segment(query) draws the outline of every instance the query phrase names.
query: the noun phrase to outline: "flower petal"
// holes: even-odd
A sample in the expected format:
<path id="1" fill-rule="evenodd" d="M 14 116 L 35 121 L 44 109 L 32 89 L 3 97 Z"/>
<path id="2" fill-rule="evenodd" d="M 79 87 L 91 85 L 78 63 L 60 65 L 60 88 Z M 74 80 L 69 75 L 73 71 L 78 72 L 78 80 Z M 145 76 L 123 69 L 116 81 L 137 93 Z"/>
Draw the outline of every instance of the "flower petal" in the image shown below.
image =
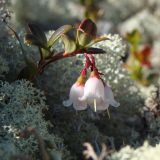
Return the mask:
<path id="1" fill-rule="evenodd" d="M 68 100 L 63 101 L 63 105 L 66 107 L 68 107 L 72 105 L 72 100 L 71 102 L 68 98 Z"/>
<path id="2" fill-rule="evenodd" d="M 89 102 L 87 103 L 91 103 L 95 98 L 98 102 L 98 99 L 102 98 L 103 100 L 104 98 L 104 86 L 101 79 L 99 79 L 95 77 L 90 77 L 86 82 L 84 88 L 84 95 L 81 100 L 87 99 L 86 100 Z"/>
<path id="3" fill-rule="evenodd" d="M 114 100 L 115 101 L 111 101 L 110 104 L 111 106 L 115 107 L 119 107 L 120 105 L 120 103 Z"/>
<path id="4" fill-rule="evenodd" d="M 87 104 L 84 102 L 80 102 L 76 103 L 73 103 L 73 108 L 76 110 L 83 110 L 87 109 Z"/>
<path id="5" fill-rule="evenodd" d="M 112 105 L 114 107 L 119 107 L 120 105 L 120 103 L 116 102 L 118 101 L 115 101 L 113 93 L 110 87 L 106 85 L 105 84 L 104 93 L 105 91 L 105 96 L 106 100 L 104 101 L 108 101 L 110 105 Z"/>
<path id="6" fill-rule="evenodd" d="M 70 94 L 70 99 L 72 102 L 76 100 L 79 100 L 79 97 L 82 97 L 84 92 L 84 86 L 79 85 L 76 83 L 71 87 Z"/>
<path id="7" fill-rule="evenodd" d="M 80 100 L 84 93 L 84 86 L 82 85 L 78 85 L 80 84 L 76 83 L 71 87 L 70 94 L 70 100 L 73 104 L 73 108 L 76 110 L 85 110 L 87 107 L 87 105 L 85 101 L 82 101 Z"/>
<path id="8" fill-rule="evenodd" d="M 107 102 L 101 101 L 101 103 L 97 103 L 97 110 L 101 111 L 99 110 L 105 110 L 109 107 L 109 103 Z"/>

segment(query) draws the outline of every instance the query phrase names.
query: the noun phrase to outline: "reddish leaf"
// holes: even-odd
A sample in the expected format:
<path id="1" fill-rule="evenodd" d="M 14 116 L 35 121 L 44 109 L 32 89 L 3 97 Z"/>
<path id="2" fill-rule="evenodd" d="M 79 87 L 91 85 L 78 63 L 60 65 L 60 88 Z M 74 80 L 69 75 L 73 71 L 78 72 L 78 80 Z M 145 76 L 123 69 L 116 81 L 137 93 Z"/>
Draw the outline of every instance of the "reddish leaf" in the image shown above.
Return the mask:
<path id="1" fill-rule="evenodd" d="M 140 61 L 142 65 L 144 65 L 148 67 L 151 67 L 150 57 L 151 53 L 151 47 L 149 46 L 145 46 L 138 54 L 137 52 L 137 57 L 139 61 Z"/>
<path id="2" fill-rule="evenodd" d="M 79 30 L 83 31 L 84 32 L 89 35 L 94 36 L 92 37 L 96 37 L 97 32 L 97 28 L 95 23 L 91 20 L 89 19 L 85 19 L 84 22 L 83 20 L 79 26 Z"/>

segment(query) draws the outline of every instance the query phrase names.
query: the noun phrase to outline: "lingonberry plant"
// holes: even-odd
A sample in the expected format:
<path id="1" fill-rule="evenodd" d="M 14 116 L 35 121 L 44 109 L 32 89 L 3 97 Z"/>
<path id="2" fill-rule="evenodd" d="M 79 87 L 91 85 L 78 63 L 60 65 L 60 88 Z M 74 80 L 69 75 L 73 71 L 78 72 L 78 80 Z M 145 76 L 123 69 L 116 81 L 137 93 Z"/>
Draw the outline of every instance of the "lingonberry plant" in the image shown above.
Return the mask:
<path id="1" fill-rule="evenodd" d="M 91 19 L 86 19 L 80 23 L 79 27 L 77 28 L 71 25 L 66 25 L 62 26 L 55 31 L 47 41 L 47 39 L 45 34 L 38 26 L 34 24 L 30 24 L 28 25 L 29 29 L 29 33 L 26 34 L 24 39 L 25 43 L 37 46 L 39 50 L 40 56 L 40 60 L 39 58 L 38 64 L 36 64 L 27 60 L 27 65 L 20 73 L 18 77 L 20 79 L 25 77 L 26 78 L 30 80 L 34 79 L 36 75 L 41 74 L 43 73 L 45 68 L 51 63 L 61 59 L 77 55 L 78 54 L 85 54 L 83 53 L 92 54 L 100 54 L 105 53 L 105 51 L 101 49 L 97 48 L 92 48 L 91 46 L 96 43 L 100 41 L 106 40 L 109 38 L 105 37 L 97 37 L 97 29 L 95 23 L 90 20 Z M 62 41 L 64 45 L 64 51 L 56 53 L 55 46 L 58 40 Z M 69 32 L 74 32 L 74 36 L 72 38 L 69 36 Z"/>
<path id="2" fill-rule="evenodd" d="M 48 40 L 47 39 L 44 32 L 37 26 L 33 24 L 29 24 L 29 30 L 30 32 L 26 34 L 25 39 L 25 43 L 34 45 L 38 47 L 40 55 L 40 60 L 39 58 L 38 65 L 32 62 L 26 61 L 27 66 L 20 72 L 18 78 L 27 78 L 32 81 L 38 74 L 42 74 L 47 66 L 51 63 L 61 59 L 77 55 L 78 54 L 83 54 L 85 59 L 85 63 L 83 69 L 82 69 L 79 77 L 76 82 L 72 86 L 70 91 L 69 100 L 63 102 L 65 106 L 69 106 L 73 104 L 74 109 L 79 110 L 85 110 L 89 105 L 95 112 L 98 110 L 105 110 L 111 105 L 115 107 L 119 107 L 119 103 L 115 101 L 111 88 L 106 84 L 102 78 L 103 73 L 100 73 L 96 65 L 94 54 L 98 54 L 105 53 L 102 49 L 96 48 L 92 48 L 92 45 L 100 41 L 107 40 L 107 37 L 97 37 L 97 29 L 95 23 L 90 20 L 91 19 L 86 19 L 80 23 L 79 27 L 77 28 L 70 25 L 65 25 L 56 30 Z M 54 48 L 56 43 L 60 38 L 64 45 L 64 51 L 56 53 L 56 51 Z M 68 32 L 72 31 L 76 31 L 74 37 L 70 38 Z M 90 75 L 87 81 L 87 70 L 90 69 Z"/>

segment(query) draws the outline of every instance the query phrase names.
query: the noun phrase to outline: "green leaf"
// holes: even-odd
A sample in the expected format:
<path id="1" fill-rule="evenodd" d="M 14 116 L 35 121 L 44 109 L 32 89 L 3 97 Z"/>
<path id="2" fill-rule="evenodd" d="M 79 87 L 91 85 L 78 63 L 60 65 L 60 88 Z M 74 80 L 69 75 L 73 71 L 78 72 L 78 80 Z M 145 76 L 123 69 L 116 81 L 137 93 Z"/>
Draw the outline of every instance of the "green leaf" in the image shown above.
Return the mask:
<path id="1" fill-rule="evenodd" d="M 41 42 L 36 38 L 38 37 L 36 37 L 32 34 L 26 34 L 24 38 L 24 42 L 28 44 L 37 45 L 41 45 Z"/>
<path id="2" fill-rule="evenodd" d="M 136 44 L 140 43 L 141 39 L 141 35 L 139 31 L 135 29 L 136 30 L 134 30 L 131 32 L 127 34 L 127 40 L 132 44 Z"/>
<path id="3" fill-rule="evenodd" d="M 38 25 L 32 24 L 28 24 L 28 26 L 30 30 L 30 31 L 42 44 L 46 45 L 47 43 L 47 39 L 44 32 L 40 29 Z"/>
<path id="4" fill-rule="evenodd" d="M 131 52 L 133 52 L 137 51 L 138 46 L 140 43 L 141 39 L 141 35 L 139 31 L 135 29 L 135 31 L 134 29 L 131 33 L 127 33 L 127 34 L 126 38 L 129 43 L 131 44 L 132 48 L 131 47 Z"/>
<path id="5" fill-rule="evenodd" d="M 37 37 L 32 34 L 26 34 L 24 38 L 24 42 L 28 44 L 30 44 L 38 46 L 42 48 L 46 48 L 46 47 Z"/>
<path id="6" fill-rule="evenodd" d="M 91 36 L 79 30 L 77 36 L 78 43 L 80 46 L 85 47 L 90 44 L 93 40 L 94 38 Z"/>
<path id="7" fill-rule="evenodd" d="M 131 76 L 132 79 L 137 80 L 141 80 L 142 76 L 143 76 L 142 69 L 142 68 L 139 62 L 137 61 L 136 60 L 132 67 Z"/>
<path id="8" fill-rule="evenodd" d="M 65 47 L 65 53 L 71 53 L 75 51 L 76 49 L 76 45 L 74 41 L 70 39 L 67 35 L 62 35 L 61 37 Z"/>
<path id="9" fill-rule="evenodd" d="M 61 35 L 66 33 L 72 29 L 74 28 L 70 25 L 65 25 L 59 28 L 53 33 L 48 42 L 47 46 L 50 48 L 51 48 L 54 43 L 61 37 Z"/>
<path id="10" fill-rule="evenodd" d="M 105 37 L 99 37 L 94 39 L 85 47 L 89 47 L 95 44 L 96 43 L 106 40 L 109 40 L 109 38 Z"/>
<path id="11" fill-rule="evenodd" d="M 105 51 L 99 48 L 86 48 L 88 49 L 84 49 L 84 51 L 82 49 L 82 52 L 86 52 L 84 53 L 91 54 L 102 54 L 107 53 Z"/>
<path id="12" fill-rule="evenodd" d="M 44 59 L 42 60 L 50 58 L 54 53 L 54 51 L 51 52 L 45 49 L 41 48 L 39 48 L 40 51 L 42 55 L 42 57 L 40 58 Z"/>

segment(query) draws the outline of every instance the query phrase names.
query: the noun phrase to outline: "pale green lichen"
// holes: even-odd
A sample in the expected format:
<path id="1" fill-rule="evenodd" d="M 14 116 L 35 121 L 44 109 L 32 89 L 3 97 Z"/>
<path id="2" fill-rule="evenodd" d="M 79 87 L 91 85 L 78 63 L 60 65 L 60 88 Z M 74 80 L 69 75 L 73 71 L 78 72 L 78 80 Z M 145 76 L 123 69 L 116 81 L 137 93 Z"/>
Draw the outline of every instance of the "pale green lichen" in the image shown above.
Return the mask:
<path id="1" fill-rule="evenodd" d="M 11 153 L 15 154 L 19 153 L 27 155 L 31 155 L 33 159 L 37 159 L 39 156 L 38 152 L 39 148 L 36 140 L 33 135 L 28 138 L 24 139 L 19 137 L 19 132 L 27 127 L 31 127 L 35 128 L 40 135 L 45 141 L 49 141 L 52 146 L 49 150 L 50 152 L 57 151 L 64 157 L 69 157 L 69 152 L 65 148 L 64 143 L 63 145 L 63 140 L 53 133 L 51 135 L 48 130 L 48 127 L 52 127 L 52 125 L 44 119 L 44 115 L 43 111 L 47 109 L 45 102 L 45 97 L 43 93 L 39 90 L 33 87 L 32 83 L 24 80 L 21 81 L 15 81 L 14 83 L 10 84 L 6 82 L 1 82 L 0 87 L 0 110 L 1 118 L 0 116 L 1 127 L 0 142 L 2 145 L 6 143 L 6 144 L 10 143 L 11 147 L 13 144 L 14 151 L 10 152 L 10 150 L 3 159 L 7 160 L 7 156 L 14 156 L 9 154 Z M 0 155 L 1 159 L 6 150 L 2 150 Z"/>
<path id="2" fill-rule="evenodd" d="M 127 146 L 121 149 L 119 152 L 112 154 L 110 158 L 105 158 L 108 160 L 159 160 L 160 154 L 160 145 L 156 145 L 155 147 L 151 146 L 146 142 L 145 141 L 144 145 L 136 149 L 132 148 L 129 146 Z"/>
<path id="3" fill-rule="evenodd" d="M 154 147 L 148 144 L 148 142 L 144 142 L 144 144 L 140 147 L 135 149 L 130 146 L 129 145 L 121 148 L 120 151 L 116 152 L 114 152 L 110 150 L 103 144 L 102 143 L 102 148 L 100 153 L 98 155 L 95 151 L 90 143 L 85 143 L 84 145 L 86 148 L 87 149 L 83 151 L 83 155 L 87 158 L 85 159 L 90 159 L 90 158 L 94 160 L 159 160 L 160 152 L 160 146 L 159 144 Z"/>

